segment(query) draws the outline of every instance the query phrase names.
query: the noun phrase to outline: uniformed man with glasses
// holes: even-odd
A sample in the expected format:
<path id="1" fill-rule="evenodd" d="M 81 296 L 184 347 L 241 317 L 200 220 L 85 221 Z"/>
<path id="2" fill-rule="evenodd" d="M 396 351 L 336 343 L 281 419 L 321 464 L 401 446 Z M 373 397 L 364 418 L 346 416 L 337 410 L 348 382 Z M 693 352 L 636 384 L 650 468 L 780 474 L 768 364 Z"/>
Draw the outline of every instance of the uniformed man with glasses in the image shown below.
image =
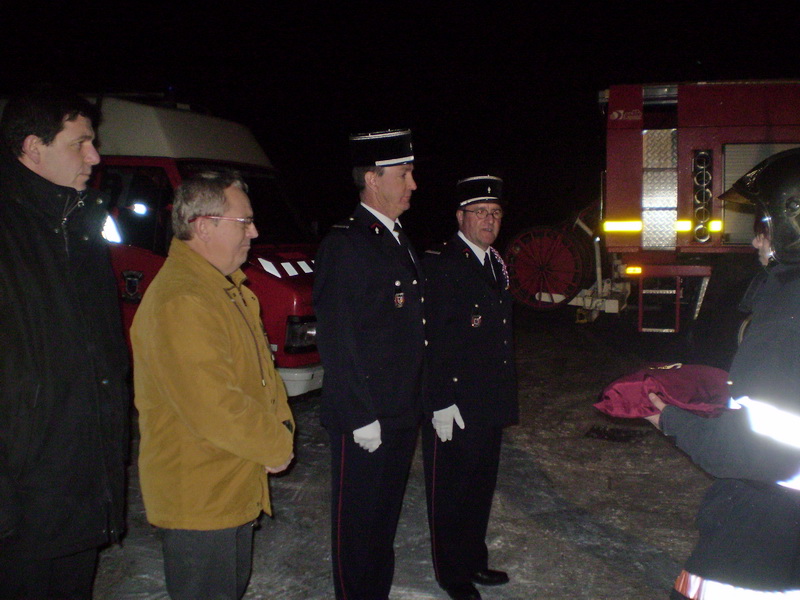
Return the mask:
<path id="1" fill-rule="evenodd" d="M 491 245 L 497 239 L 503 216 L 502 179 L 487 175 L 463 179 L 457 183 L 458 202 L 456 212 L 458 231 L 449 241 L 425 254 L 423 264 L 426 275 L 427 367 L 426 413 L 428 417 L 422 431 L 429 522 L 434 570 L 440 586 L 455 600 L 475 600 L 481 597 L 475 585 L 490 586 L 509 582 L 505 572 L 489 568 L 486 534 L 497 477 L 503 428 L 518 421 L 517 388 L 512 336 L 512 301 L 508 286 L 508 275 L 502 258 Z"/>

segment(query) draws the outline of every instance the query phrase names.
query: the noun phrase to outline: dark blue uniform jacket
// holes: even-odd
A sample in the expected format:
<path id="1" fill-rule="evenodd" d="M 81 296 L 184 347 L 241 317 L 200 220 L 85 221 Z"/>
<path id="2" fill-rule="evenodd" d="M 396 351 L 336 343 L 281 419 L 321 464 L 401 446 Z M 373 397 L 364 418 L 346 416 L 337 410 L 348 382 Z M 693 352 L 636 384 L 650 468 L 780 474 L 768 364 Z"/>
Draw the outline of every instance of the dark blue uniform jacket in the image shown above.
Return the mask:
<path id="1" fill-rule="evenodd" d="M 416 426 L 421 413 L 422 370 L 424 346 L 422 279 L 407 250 L 399 245 L 394 236 L 372 213 L 359 205 L 352 217 L 333 227 L 320 246 L 315 263 L 314 306 L 318 321 L 317 340 L 325 372 L 322 396 L 322 423 L 331 432 L 349 432 L 379 419 L 382 430 Z"/>
<path id="2" fill-rule="evenodd" d="M 486 274 L 478 258 L 459 236 L 455 235 L 450 241 L 426 253 L 423 261 L 426 277 L 426 314 L 428 343 L 427 386 L 425 407 L 427 413 L 457 404 L 465 421 L 490 426 L 506 426 L 518 422 L 517 385 L 513 349 L 512 314 L 512 298 L 506 287 L 506 279 L 499 265 L 495 267 L 499 282 Z"/>

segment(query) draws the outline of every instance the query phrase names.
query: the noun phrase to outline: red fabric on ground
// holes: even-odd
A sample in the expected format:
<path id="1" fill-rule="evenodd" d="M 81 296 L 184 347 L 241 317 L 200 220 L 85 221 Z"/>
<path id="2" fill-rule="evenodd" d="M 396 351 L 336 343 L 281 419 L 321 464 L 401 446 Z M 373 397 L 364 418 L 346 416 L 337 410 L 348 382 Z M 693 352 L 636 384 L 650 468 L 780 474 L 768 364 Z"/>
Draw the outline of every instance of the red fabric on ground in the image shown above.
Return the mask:
<path id="1" fill-rule="evenodd" d="M 726 407 L 730 396 L 728 385 L 728 372 L 717 368 L 703 365 L 690 365 L 658 363 L 617 379 L 606 387 L 602 393 L 602 400 L 594 405 L 598 410 L 613 417 L 632 418 L 641 418 L 658 413 L 648 398 L 649 393 L 654 392 L 665 402 L 704 416 L 716 416 Z"/>

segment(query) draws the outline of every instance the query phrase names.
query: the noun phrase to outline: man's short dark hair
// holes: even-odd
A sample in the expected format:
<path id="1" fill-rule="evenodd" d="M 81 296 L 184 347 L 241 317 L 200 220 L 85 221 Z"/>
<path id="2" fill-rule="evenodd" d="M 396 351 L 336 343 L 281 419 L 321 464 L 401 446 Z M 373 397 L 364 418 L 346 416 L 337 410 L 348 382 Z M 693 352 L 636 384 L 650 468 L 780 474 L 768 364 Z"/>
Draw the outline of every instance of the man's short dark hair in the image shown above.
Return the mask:
<path id="1" fill-rule="evenodd" d="M 366 188 L 365 180 L 365 175 L 369 172 L 375 172 L 378 176 L 382 176 L 384 172 L 384 167 L 380 166 L 364 166 L 362 167 L 355 167 L 352 172 L 353 180 L 356 188 L 360 191 Z"/>
<path id="2" fill-rule="evenodd" d="M 94 127 L 99 126 L 100 112 L 96 106 L 80 95 L 62 89 L 48 88 L 30 92 L 13 97 L 5 107 L 0 124 L 0 143 L 5 151 L 16 157 L 21 157 L 24 140 L 30 135 L 38 136 L 46 145 L 50 145 L 64 127 L 64 121 L 72 121 L 82 115 L 91 121 Z"/>

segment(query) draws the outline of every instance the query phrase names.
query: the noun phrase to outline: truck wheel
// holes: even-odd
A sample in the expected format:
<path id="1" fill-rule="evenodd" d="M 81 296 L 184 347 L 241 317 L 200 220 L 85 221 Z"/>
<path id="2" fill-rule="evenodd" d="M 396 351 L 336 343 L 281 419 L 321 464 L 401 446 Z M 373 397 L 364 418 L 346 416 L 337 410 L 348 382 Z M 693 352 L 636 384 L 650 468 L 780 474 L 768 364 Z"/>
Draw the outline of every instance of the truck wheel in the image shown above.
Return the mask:
<path id="1" fill-rule="evenodd" d="M 546 311 L 566 306 L 579 292 L 591 268 L 589 256 L 574 233 L 562 228 L 540 226 L 525 230 L 512 239 L 506 250 L 506 259 L 510 282 L 510 290 L 515 300 L 537 310 Z"/>

